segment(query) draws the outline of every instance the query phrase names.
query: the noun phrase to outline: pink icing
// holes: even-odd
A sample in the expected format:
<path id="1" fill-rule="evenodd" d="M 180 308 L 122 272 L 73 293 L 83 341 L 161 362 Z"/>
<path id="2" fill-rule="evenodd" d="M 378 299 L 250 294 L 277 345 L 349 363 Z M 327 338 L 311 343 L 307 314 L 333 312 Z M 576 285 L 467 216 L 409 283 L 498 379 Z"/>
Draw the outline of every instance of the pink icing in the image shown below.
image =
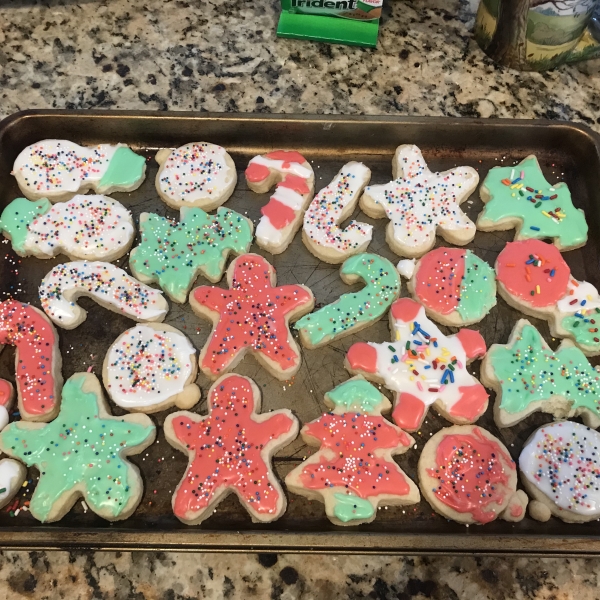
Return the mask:
<path id="1" fill-rule="evenodd" d="M 461 343 L 468 359 L 472 360 L 483 357 L 486 353 L 486 344 L 484 339 L 479 332 L 474 330 L 464 328 L 459 330 L 456 335 Z"/>
<path id="2" fill-rule="evenodd" d="M 406 322 L 414 320 L 417 318 L 421 305 L 410 298 L 400 298 L 393 303 L 390 310 L 394 319 Z"/>
<path id="3" fill-rule="evenodd" d="M 248 181 L 255 183 L 262 181 L 268 177 L 270 173 L 269 168 L 263 165 L 255 163 L 250 163 L 245 172 L 245 175 Z"/>

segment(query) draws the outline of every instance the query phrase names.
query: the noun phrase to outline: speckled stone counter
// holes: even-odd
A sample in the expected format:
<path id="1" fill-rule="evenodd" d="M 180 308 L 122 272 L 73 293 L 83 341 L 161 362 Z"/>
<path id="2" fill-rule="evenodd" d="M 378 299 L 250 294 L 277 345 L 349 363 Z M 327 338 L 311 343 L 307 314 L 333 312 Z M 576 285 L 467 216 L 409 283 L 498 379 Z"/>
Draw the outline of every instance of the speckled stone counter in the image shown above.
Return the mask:
<path id="1" fill-rule="evenodd" d="M 371 50 L 278 40 L 275 35 L 277 1 L 247 2 L 240 0 L 83 0 L 7 1 L 0 4 L 0 117 L 27 108 L 80 108 L 369 114 L 428 115 L 569 119 L 585 123 L 600 132 L 600 59 L 546 73 L 517 73 L 494 66 L 480 51 L 470 35 L 477 0 L 387 0 L 378 49 Z M 234 598 L 372 598 L 567 599 L 588 600 L 600 598 L 598 575 L 600 563 L 594 559 L 438 558 L 345 557 L 163 553 L 7 552 L 0 554 L 0 598 Z"/>

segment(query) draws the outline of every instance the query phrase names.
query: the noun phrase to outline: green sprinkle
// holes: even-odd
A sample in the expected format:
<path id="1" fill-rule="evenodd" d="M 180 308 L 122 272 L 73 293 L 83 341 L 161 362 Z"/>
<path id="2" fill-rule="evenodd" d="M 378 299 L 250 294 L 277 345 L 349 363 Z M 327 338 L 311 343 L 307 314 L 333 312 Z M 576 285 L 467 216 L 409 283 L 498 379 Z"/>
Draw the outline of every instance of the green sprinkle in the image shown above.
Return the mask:
<path id="1" fill-rule="evenodd" d="M 395 348 L 393 346 L 389 345 L 388 348 L 390 351 L 395 352 L 396 352 Z"/>
<path id="2" fill-rule="evenodd" d="M 535 209 L 536 208 L 540 207 L 542 203 L 541 202 L 540 200 L 539 203 L 538 201 L 535 205 Z"/>

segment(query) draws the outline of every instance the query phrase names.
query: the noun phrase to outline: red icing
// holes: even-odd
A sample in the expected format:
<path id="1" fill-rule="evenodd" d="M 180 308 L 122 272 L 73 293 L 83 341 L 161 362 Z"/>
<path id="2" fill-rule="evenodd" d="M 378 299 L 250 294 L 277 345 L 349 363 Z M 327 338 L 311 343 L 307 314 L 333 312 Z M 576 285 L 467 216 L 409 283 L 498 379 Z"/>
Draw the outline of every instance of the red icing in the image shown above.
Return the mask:
<path id="1" fill-rule="evenodd" d="M 8 344 L 16 347 L 16 383 L 18 392 L 24 411 L 28 415 L 43 416 L 53 411 L 58 396 L 57 383 L 52 374 L 57 357 L 55 356 L 56 332 L 47 317 L 30 305 L 11 300 L 0 303 L 0 344 Z M 5 381 L 2 385 L 4 393 L 8 392 Z"/>
<path id="2" fill-rule="evenodd" d="M 341 415 L 326 414 L 305 426 L 303 433 L 321 441 L 321 452 L 326 449 L 330 451 L 325 455 L 321 455 L 318 463 L 308 464 L 303 468 L 300 477 L 302 484 L 309 489 L 325 490 L 331 487 L 342 487 L 364 499 L 384 494 L 401 496 L 409 493 L 410 487 L 405 476 L 396 463 L 376 456 L 377 451 L 381 449 L 393 449 L 410 444 L 410 438 L 403 432 L 396 429 L 383 416 L 371 416 L 353 413 L 346 413 Z M 330 458 L 332 450 L 336 458 Z"/>
<path id="3" fill-rule="evenodd" d="M 426 405 L 417 397 L 409 393 L 399 393 L 397 401 L 391 417 L 397 425 L 403 429 L 411 431 L 418 429 L 423 419 L 427 409 Z"/>
<path id="4" fill-rule="evenodd" d="M 188 519 L 195 518 L 188 513 L 200 512 L 208 507 L 216 494 L 227 488 L 233 488 L 242 500 L 250 505 L 253 511 L 262 514 L 276 513 L 280 499 L 280 492 L 273 475 L 270 463 L 261 454 L 265 445 L 289 432 L 295 421 L 285 413 L 274 413 L 260 422 L 256 421 L 255 400 L 250 380 L 237 374 L 225 377 L 212 388 L 209 400 L 209 415 L 192 419 L 186 416 L 175 416 L 172 421 L 173 430 L 178 440 L 185 445 L 189 456 L 189 466 L 174 497 L 173 507 L 176 515 Z"/>
<path id="5" fill-rule="evenodd" d="M 461 285 L 464 277 L 465 267 L 465 250 L 441 247 L 431 251 L 421 258 L 418 268 L 416 280 L 415 291 L 418 298 L 423 304 L 441 315 L 447 315 L 456 310 L 459 303 Z"/>
<path id="6" fill-rule="evenodd" d="M 310 193 L 310 189 L 307 184 L 305 179 L 294 174 L 288 173 L 285 177 L 283 181 L 278 184 L 278 187 L 281 187 L 293 190 L 300 194 L 306 194 Z"/>
<path id="7" fill-rule="evenodd" d="M 294 220 L 295 214 L 294 210 L 285 204 L 272 197 L 268 203 L 261 208 L 261 213 L 270 220 L 271 224 L 277 229 L 282 229 Z"/>
<path id="8" fill-rule="evenodd" d="M 519 504 L 514 503 L 510 508 L 510 513 L 513 518 L 517 518 L 521 516 L 523 513 L 523 507 Z"/>
<path id="9" fill-rule="evenodd" d="M 477 522 L 487 523 L 495 519 L 497 514 L 491 505 L 495 504 L 501 506 L 504 502 L 506 494 L 515 492 L 506 488 L 509 478 L 505 471 L 504 464 L 514 471 L 516 467 L 509 455 L 494 441 L 484 436 L 478 428 L 474 428 L 472 434 L 451 434 L 443 436 L 437 448 L 435 457 L 437 468 L 427 470 L 428 474 L 439 481 L 439 485 L 435 490 L 435 496 L 441 502 L 460 513 L 470 513 Z"/>
<path id="10" fill-rule="evenodd" d="M 4 406 L 8 408 L 12 404 L 12 400 L 14 395 L 14 389 L 11 383 L 5 380 L 0 379 L 0 405 Z"/>
<path id="11" fill-rule="evenodd" d="M 297 163 L 302 164 L 306 162 L 306 160 L 303 155 L 295 151 L 278 150 L 269 153 L 264 156 L 269 159 L 284 161 L 283 168 L 289 168 L 290 163 Z"/>
<path id="12" fill-rule="evenodd" d="M 499 255 L 496 262 L 496 272 L 497 280 L 501 282 L 511 295 L 531 306 L 540 308 L 552 306 L 566 294 L 570 274 L 570 270 L 556 246 L 538 240 L 530 239 L 508 243 Z M 532 264 L 526 264 L 530 259 L 530 255 L 542 259 L 542 265 Z M 538 285 L 541 293 L 536 293 Z M 549 274 L 554 269 L 554 276 Z"/>
<path id="13" fill-rule="evenodd" d="M 489 396 L 483 385 L 478 384 L 470 386 L 463 386 L 458 389 L 461 395 L 458 401 L 449 409 L 449 413 L 455 417 L 461 417 L 471 422 L 475 421 L 486 409 Z"/>
<path id="14" fill-rule="evenodd" d="M 251 182 L 258 182 L 262 181 L 268 177 L 270 173 L 269 167 L 255 163 L 250 163 L 247 168 L 245 172 L 246 179 Z"/>
<path id="15" fill-rule="evenodd" d="M 233 261 L 233 273 L 230 290 L 209 286 L 200 286 L 193 291 L 194 298 L 201 305 L 219 314 L 219 319 L 203 351 L 201 367 L 215 376 L 227 370 L 242 352 L 249 350 L 256 352 L 276 365 L 284 372 L 295 368 L 301 360 L 298 352 L 289 342 L 293 343 L 286 317 L 290 312 L 313 302 L 312 292 L 301 286 L 293 285 L 273 287 L 272 281 L 275 277 L 274 269 L 263 257 L 253 254 L 244 254 Z"/>
<path id="16" fill-rule="evenodd" d="M 415 301 L 409 298 L 400 298 L 391 305 L 391 314 L 395 320 L 400 320 L 407 322 L 415 320 L 421 308 L 421 305 Z"/>
<path id="17" fill-rule="evenodd" d="M 458 331 L 457 336 L 466 353 L 467 359 L 472 360 L 483 357 L 486 353 L 486 344 L 484 339 L 479 332 L 471 329 L 463 328 Z"/>
<path id="18" fill-rule="evenodd" d="M 351 369 L 355 371 L 361 371 L 369 373 L 377 373 L 377 349 L 367 343 L 359 342 L 352 345 L 348 351 L 346 358 Z"/>

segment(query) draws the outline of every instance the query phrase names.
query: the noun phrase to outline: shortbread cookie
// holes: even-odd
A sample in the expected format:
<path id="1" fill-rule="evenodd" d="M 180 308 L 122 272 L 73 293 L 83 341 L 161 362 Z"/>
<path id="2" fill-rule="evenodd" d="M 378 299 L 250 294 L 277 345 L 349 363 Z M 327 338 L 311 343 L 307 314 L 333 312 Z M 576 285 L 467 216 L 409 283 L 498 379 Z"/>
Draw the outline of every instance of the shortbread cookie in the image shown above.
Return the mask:
<path id="1" fill-rule="evenodd" d="M 266 205 L 261 208 L 262 216 L 256 229 L 256 244 L 272 254 L 280 254 L 288 247 L 301 225 L 305 211 L 313 196 L 315 180 L 313 170 L 307 160 L 299 152 L 278 150 L 264 155 L 258 155 L 251 159 L 245 173 L 247 185 L 255 193 L 267 193 L 273 185 L 277 184 L 275 191 Z"/>
<path id="2" fill-rule="evenodd" d="M 442 429 L 429 439 L 423 449 L 418 463 L 419 483 L 422 494 L 436 512 L 449 519 L 466 524 L 486 524 L 498 518 L 513 522 L 523 520 L 528 502 L 527 494 L 517 490 L 517 468 L 504 444 L 490 433 L 478 426 L 462 425 Z"/>
<path id="3" fill-rule="evenodd" d="M 253 352 L 257 360 L 275 377 L 281 380 L 287 380 L 296 374 L 301 364 L 300 351 L 290 331 L 290 323 L 312 310 L 315 298 L 309 288 L 302 285 L 287 285 L 276 287 L 276 271 L 261 255 L 245 254 L 235 259 L 228 268 L 227 275 L 228 289 L 209 286 L 202 286 L 194 289 L 190 296 L 190 304 L 195 313 L 213 322 L 213 331 L 201 352 L 199 361 L 201 370 L 209 377 L 214 379 L 235 368 L 248 351 Z"/>
<path id="4" fill-rule="evenodd" d="M 161 292 L 141 283 L 126 273 L 123 269 L 106 262 L 78 261 L 57 265 L 45 276 L 40 285 L 39 292 L 42 308 L 55 324 L 65 329 L 74 329 L 86 319 L 88 313 L 75 303 L 80 296 L 90 297 L 103 307 L 139 322 L 162 321 L 168 312 L 168 305 Z"/>
<path id="5" fill-rule="evenodd" d="M 393 181 L 386 184 L 368 186 L 360 200 L 360 206 L 364 213 L 373 218 L 390 218 L 386 233 L 387 243 L 395 253 L 409 258 L 421 256 L 433 248 L 436 240 L 436 232 L 448 242 L 457 245 L 464 245 L 473 240 L 476 230 L 474 224 L 461 209 L 461 205 L 477 187 L 479 179 L 477 171 L 470 167 L 459 167 L 440 173 L 430 171 L 418 147 L 413 145 L 402 145 L 397 148 L 392 164 Z"/>
<path id="6" fill-rule="evenodd" d="M 550 238 L 560 251 L 573 249 L 586 245 L 588 229 L 583 210 L 574 207 L 569 189 L 565 183 L 559 183 L 551 186 L 544 177 L 537 159 L 534 155 L 530 155 L 517 165 L 513 166 L 492 168 L 486 177 L 480 189 L 480 194 L 485 206 L 477 220 L 477 229 L 484 231 L 495 231 L 516 229 L 515 241 L 529 238 L 540 239 Z"/>
<path id="7" fill-rule="evenodd" d="M 393 341 L 382 343 L 359 342 L 351 346 L 346 357 L 345 366 L 353 374 L 362 374 L 368 379 L 381 384 L 395 393 L 395 407 L 392 415 L 396 424 L 405 430 L 414 431 L 419 429 L 431 405 L 445 418 L 455 424 L 474 423 L 485 411 L 488 404 L 488 395 L 484 387 L 467 369 L 468 363 L 486 353 L 485 342 L 479 332 L 462 328 L 457 334 L 445 336 L 426 315 L 423 307 L 411 299 L 401 298 L 392 305 L 390 311 L 390 325 Z"/>
<path id="8" fill-rule="evenodd" d="M 325 262 L 335 264 L 341 263 L 351 255 L 364 252 L 371 241 L 373 226 L 352 220 L 344 230 L 339 224 L 349 217 L 357 206 L 359 197 L 364 188 L 370 182 L 371 172 L 364 164 L 357 162 L 349 162 L 343 166 L 331 183 L 315 196 L 305 214 L 302 237 L 306 246 L 311 253 Z"/>
<path id="9" fill-rule="evenodd" d="M 82 497 L 93 512 L 110 521 L 126 519 L 134 512 L 142 497 L 143 483 L 137 467 L 128 461 L 127 456 L 140 453 L 154 441 L 157 430 L 148 416 L 140 414 L 115 417 L 110 414 L 98 379 L 92 373 L 79 373 L 72 376 L 63 386 L 61 410 L 57 418 L 49 424 L 20 422 L 12 423 L 0 433 L 0 450 L 38 469 L 40 477 L 30 503 L 31 514 L 37 519 L 46 523 L 60 520 L 66 515 L 78 499 Z"/>
<path id="10" fill-rule="evenodd" d="M 20 256 L 33 256 L 44 259 L 51 258 L 59 254 L 65 254 L 72 260 L 79 259 L 113 261 L 127 253 L 133 241 L 135 234 L 131 213 L 119 203 L 105 196 L 91 195 L 76 195 L 68 202 L 52 205 L 46 198 L 33 202 L 23 198 L 17 198 L 6 207 L 0 217 L 0 228 L 5 237 L 11 240 L 13 250 Z"/>
<path id="11" fill-rule="evenodd" d="M 261 391 L 251 379 L 235 374 L 228 374 L 216 381 L 209 390 L 208 405 L 208 417 L 188 412 L 177 412 L 169 415 L 164 423 L 165 437 L 170 444 L 189 456 L 188 466 L 173 496 L 172 505 L 175 516 L 188 525 L 198 525 L 215 512 L 215 508 L 229 493 L 235 493 L 255 522 L 271 522 L 281 517 L 287 506 L 286 498 L 273 471 L 272 456 L 297 438 L 299 423 L 288 408 L 261 414 Z"/>
<path id="12" fill-rule="evenodd" d="M 219 208 L 216 215 L 211 215 L 198 208 L 184 208 L 180 212 L 181 217 L 179 223 L 153 213 L 142 213 L 140 217 L 141 243 L 131 251 L 129 263 L 133 275 L 145 284 L 157 283 L 174 302 L 182 303 L 186 301 L 190 288 L 200 273 L 211 282 L 218 282 L 223 274 L 227 257 L 230 252 L 239 255 L 248 251 L 252 242 L 253 225 L 250 220 L 236 212 L 223 208 Z"/>
<path id="13" fill-rule="evenodd" d="M 494 389 L 496 396 L 494 415 L 498 427 L 509 427 L 523 420 L 533 413 L 538 411 L 550 414 L 557 418 L 580 416 L 588 426 L 595 428 L 600 427 L 600 374 L 594 369 L 580 349 L 569 340 L 564 340 L 556 352 L 552 351 L 540 334 L 527 320 L 521 319 L 516 324 L 506 345 L 496 344 L 491 346 L 481 366 L 481 379 L 486 387 Z"/>
<path id="14" fill-rule="evenodd" d="M 530 316 L 548 320 L 552 336 L 572 339 L 579 348 L 588 356 L 600 355 L 600 297 L 596 288 L 590 283 L 573 279 L 569 267 L 556 247 L 538 240 L 531 239 L 508 243 L 496 259 L 496 266 L 499 292 L 508 304 Z"/>
<path id="15" fill-rule="evenodd" d="M 196 207 L 208 211 L 215 209 L 227 201 L 233 192 L 237 181 L 237 173 L 232 157 L 220 146 L 205 142 L 189 143 L 174 150 L 162 149 L 156 155 L 156 160 L 160 166 L 156 176 L 155 185 L 161 199 L 170 207 L 176 209 L 183 207 Z"/>
<path id="16" fill-rule="evenodd" d="M 464 326 L 476 323 L 482 320 L 496 304 L 496 283 L 494 271 L 487 263 L 479 258 L 470 250 L 440 247 L 429 252 L 414 264 L 408 259 L 399 263 L 399 270 L 409 277 L 408 288 L 413 297 L 423 305 L 428 316 L 441 324 L 451 326 Z"/>
<path id="17" fill-rule="evenodd" d="M 394 460 L 392 456 L 404 453 L 414 445 L 414 439 L 380 415 L 391 408 L 389 400 L 372 385 L 360 377 L 355 377 L 339 385 L 325 395 L 325 403 L 332 410 L 302 428 L 301 434 L 305 443 L 321 448 L 291 471 L 285 478 L 286 485 L 293 493 L 324 503 L 327 517 L 335 525 L 356 525 L 373 521 L 376 517 L 378 506 L 404 506 L 418 503 L 420 499 L 419 490 Z"/>
<path id="18" fill-rule="evenodd" d="M 102 374 L 104 386 L 114 403 L 131 412 L 153 413 L 176 406 L 183 409 L 191 408 L 200 400 L 201 392 L 195 382 L 197 371 L 196 350 L 187 337 L 174 327 L 164 324 L 146 323 L 129 329 L 119 336 L 110 347 L 105 357 Z"/>
<path id="19" fill-rule="evenodd" d="M 600 434 L 596 431 L 578 423 L 567 421 L 562 421 L 542 426 L 536 430 L 526 442 L 519 458 L 519 467 L 523 484 L 529 495 L 548 509 L 550 513 L 569 523 L 581 523 L 600 519 L 600 511 Z M 530 510 L 531 517 L 536 518 L 541 514 L 539 510 Z"/>
<path id="20" fill-rule="evenodd" d="M 7 300 L 0 303 L 0 351 L 5 344 L 15 346 L 15 374 L 19 412 L 22 418 L 31 421 L 49 421 L 57 415 L 59 410 L 62 381 L 61 371 L 62 363 L 57 332 L 45 314 L 33 306 L 13 300 Z M 0 380 L 0 403 L 4 398 L 12 396 L 12 386 L 4 380 Z"/>
<path id="21" fill-rule="evenodd" d="M 378 321 L 400 294 L 401 282 L 393 264 L 386 259 L 374 254 L 363 253 L 348 258 L 341 267 L 340 275 L 345 284 L 351 285 L 361 280 L 367 284 L 361 291 L 344 294 L 336 301 L 302 317 L 293 327 L 299 331 L 302 344 L 308 348 L 316 348 L 327 344 L 350 334 L 356 333 Z"/>
<path id="22" fill-rule="evenodd" d="M 52 202 L 60 202 L 69 200 L 77 194 L 84 194 L 89 190 L 93 190 L 99 194 L 109 195 L 115 192 L 129 192 L 138 188 L 145 178 L 146 162 L 144 157 L 136 154 L 125 144 L 112 145 L 108 144 L 87 147 L 65 140 L 46 139 L 28 146 L 18 155 L 12 171 L 23 194 L 30 200 L 48 199 Z"/>

